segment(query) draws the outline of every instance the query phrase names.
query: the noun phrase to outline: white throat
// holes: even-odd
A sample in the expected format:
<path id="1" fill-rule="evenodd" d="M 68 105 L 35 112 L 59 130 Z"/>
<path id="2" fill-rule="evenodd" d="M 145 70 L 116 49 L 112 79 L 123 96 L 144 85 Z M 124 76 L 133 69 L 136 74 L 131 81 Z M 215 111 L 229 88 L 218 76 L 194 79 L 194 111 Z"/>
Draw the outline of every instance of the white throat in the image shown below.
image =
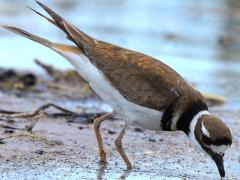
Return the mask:
<path id="1" fill-rule="evenodd" d="M 201 111 L 196 114 L 193 118 L 190 124 L 190 130 L 189 137 L 194 144 L 198 147 L 201 148 L 201 147 L 197 140 L 195 136 L 195 131 L 196 125 L 198 121 L 198 119 L 199 119 L 204 115 L 209 115 L 210 113 L 206 110 L 202 111 Z"/>

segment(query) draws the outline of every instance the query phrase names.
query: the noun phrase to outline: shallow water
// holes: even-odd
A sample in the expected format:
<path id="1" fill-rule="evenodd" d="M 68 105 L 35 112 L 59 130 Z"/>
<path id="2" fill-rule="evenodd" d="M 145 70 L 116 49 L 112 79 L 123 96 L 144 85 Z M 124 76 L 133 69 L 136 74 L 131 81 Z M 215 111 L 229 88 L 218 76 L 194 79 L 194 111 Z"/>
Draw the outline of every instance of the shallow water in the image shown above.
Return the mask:
<path id="1" fill-rule="evenodd" d="M 240 23 L 239 19 L 240 15 L 240 2 L 232 0 L 215 0 L 211 1 L 205 0 L 196 2 L 188 0 L 184 1 L 177 0 L 167 1 L 130 0 L 114 1 L 107 0 L 101 1 L 97 0 L 93 0 L 87 3 L 84 1 L 70 0 L 66 1 L 62 0 L 57 1 L 49 0 L 45 0 L 47 4 L 84 31 L 97 38 L 135 50 L 140 51 L 160 59 L 172 67 L 190 82 L 196 83 L 199 90 L 213 94 L 222 95 L 228 99 L 227 107 L 238 110 L 240 107 L 239 99 L 240 101 L 239 81 L 240 77 Z M 72 67 L 65 60 L 58 55 L 44 47 L 0 28 L 0 66 L 26 69 L 39 70 L 33 62 L 33 58 L 39 58 L 45 62 L 64 69 Z M 28 5 L 39 10 L 41 9 L 34 2 L 29 0 L 20 0 L 16 1 L 0 1 L 0 23 L 5 24 L 12 24 L 18 26 L 42 36 L 60 42 L 69 43 L 64 38 L 63 33 L 33 13 L 24 6 Z"/>

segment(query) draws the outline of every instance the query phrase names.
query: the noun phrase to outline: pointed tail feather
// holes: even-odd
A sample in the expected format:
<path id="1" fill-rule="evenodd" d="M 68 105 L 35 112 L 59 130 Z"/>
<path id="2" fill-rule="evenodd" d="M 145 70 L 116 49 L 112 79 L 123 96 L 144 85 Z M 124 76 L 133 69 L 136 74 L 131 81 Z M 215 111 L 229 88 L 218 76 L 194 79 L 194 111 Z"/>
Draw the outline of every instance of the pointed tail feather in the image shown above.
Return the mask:
<path id="1" fill-rule="evenodd" d="M 40 6 L 52 17 L 60 29 L 64 31 L 71 40 L 84 52 L 86 51 L 86 49 L 95 45 L 97 41 L 83 32 L 78 29 L 74 26 L 72 25 L 62 18 L 62 17 L 52 10 L 45 5 L 38 1 L 36 1 L 38 4 Z M 72 31 L 69 31 L 70 30 Z"/>
<path id="2" fill-rule="evenodd" d="M 81 50 L 76 46 L 65 45 L 63 44 L 55 43 L 41 37 L 35 35 L 23 30 L 13 26 L 3 25 L 2 27 L 22 36 L 32 40 L 45 46 L 61 54 L 67 53 L 67 52 L 75 54 L 81 54 Z"/>
<path id="3" fill-rule="evenodd" d="M 42 3 L 38 1 L 35 2 L 42 8 L 53 18 L 55 22 L 58 26 L 58 27 L 64 31 L 66 31 L 64 28 L 63 23 L 62 25 L 63 19 L 63 18 L 52 10 Z"/>
<path id="4" fill-rule="evenodd" d="M 28 6 L 26 7 L 29 8 L 31 10 L 45 19 L 49 22 L 53 24 L 58 27 L 58 25 L 55 21 L 51 19 L 39 12 L 32 8 Z"/>
<path id="5" fill-rule="evenodd" d="M 28 6 L 25 6 L 37 14 L 45 19 L 49 22 L 56 26 L 57 27 L 61 29 L 61 27 L 59 27 L 57 23 L 53 20 L 46 16 L 34 9 Z M 68 39 L 71 40 L 68 36 L 64 37 Z"/>
<path id="6" fill-rule="evenodd" d="M 47 47 L 52 48 L 54 47 L 55 43 L 52 42 L 48 40 L 35 35 L 23 30 L 13 26 L 3 25 L 2 27 L 15 33 L 25 37 L 41 44 Z"/>

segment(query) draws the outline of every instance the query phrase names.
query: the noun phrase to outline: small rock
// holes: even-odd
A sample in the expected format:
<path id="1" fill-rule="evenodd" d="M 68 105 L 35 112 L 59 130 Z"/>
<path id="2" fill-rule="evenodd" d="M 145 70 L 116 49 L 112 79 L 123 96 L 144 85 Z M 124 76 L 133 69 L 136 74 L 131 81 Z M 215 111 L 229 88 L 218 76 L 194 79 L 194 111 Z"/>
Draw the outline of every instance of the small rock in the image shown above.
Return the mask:
<path id="1" fill-rule="evenodd" d="M 0 144 L 5 144 L 5 141 L 4 143 L 3 139 L 0 138 Z"/>
<path id="2" fill-rule="evenodd" d="M 80 130 L 84 129 L 84 127 L 80 126 L 77 128 Z"/>
<path id="3" fill-rule="evenodd" d="M 16 121 L 12 119 L 7 119 L 7 121 L 5 122 L 12 124 L 10 123 L 14 123 Z"/>
<path id="4" fill-rule="evenodd" d="M 10 80 L 8 79 L 13 78 L 15 78 L 17 75 L 15 71 L 11 69 L 7 70 L 2 70 L 1 68 L 0 73 L 0 81 Z"/>
<path id="5" fill-rule="evenodd" d="M 143 132 L 143 129 L 138 127 L 137 126 L 134 130 L 134 131 L 139 132 Z"/>
<path id="6" fill-rule="evenodd" d="M 21 82 L 22 80 L 24 84 L 26 86 L 34 86 L 36 83 L 37 79 L 35 75 L 30 73 L 28 74 L 27 74 L 20 78 Z"/>
<path id="7" fill-rule="evenodd" d="M 116 132 L 112 130 L 108 130 L 108 134 L 116 134 Z"/>
<path id="8" fill-rule="evenodd" d="M 9 134 L 11 134 L 15 132 L 14 130 L 10 129 L 6 129 L 5 128 L 4 133 Z"/>
<path id="9" fill-rule="evenodd" d="M 43 155 L 44 153 L 44 151 L 40 149 L 40 150 L 35 151 L 36 154 Z"/>
<path id="10" fill-rule="evenodd" d="M 155 139 L 150 137 L 148 140 L 148 141 L 152 142 L 156 142 L 156 140 Z"/>

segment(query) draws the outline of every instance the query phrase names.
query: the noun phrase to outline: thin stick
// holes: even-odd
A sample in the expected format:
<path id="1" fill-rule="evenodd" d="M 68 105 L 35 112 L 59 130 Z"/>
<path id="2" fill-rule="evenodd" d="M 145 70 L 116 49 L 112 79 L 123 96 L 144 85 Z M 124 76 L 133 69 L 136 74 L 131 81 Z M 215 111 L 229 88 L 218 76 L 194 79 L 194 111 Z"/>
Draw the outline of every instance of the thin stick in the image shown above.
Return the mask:
<path id="1" fill-rule="evenodd" d="M 77 113 L 64 108 L 59 106 L 52 103 L 49 103 L 41 106 L 36 110 L 32 113 L 20 112 L 15 112 L 3 110 L 0 110 L 0 113 L 3 112 L 8 112 L 6 113 L 2 113 L 3 114 L 7 114 L 6 118 L 7 117 L 14 118 L 28 118 L 33 117 L 37 115 L 42 111 L 44 111 L 49 108 L 52 107 L 53 107 L 61 111 L 67 113 L 65 114 L 72 115 L 70 114 L 74 115 L 77 114 Z"/>
<path id="2" fill-rule="evenodd" d="M 0 113 L 3 114 L 10 114 L 21 113 L 19 112 L 14 111 L 4 110 L 0 109 Z"/>
<path id="3" fill-rule="evenodd" d="M 45 114 L 43 110 L 38 112 L 40 113 L 38 114 L 34 117 L 34 118 L 32 122 L 29 126 L 26 126 L 26 131 L 31 132 L 32 132 L 32 130 L 36 124 L 44 114 Z"/>
<path id="4" fill-rule="evenodd" d="M 5 118 L 34 118 L 32 122 L 29 126 L 26 126 L 25 130 L 29 132 L 32 132 L 32 130 L 41 117 L 46 114 L 46 109 L 53 107 L 65 113 L 65 116 L 79 116 L 80 114 L 69 110 L 59 106 L 52 103 L 49 103 L 41 106 L 36 110 L 33 113 L 19 112 L 8 111 L 4 110 L 0 110 L 1 113 L 2 111 L 2 114 L 5 114 Z M 19 130 L 23 130 L 24 129 L 16 128 L 11 126 L 5 125 L 1 125 L 0 127 L 11 129 Z"/>
<path id="5" fill-rule="evenodd" d="M 16 130 L 23 130 L 23 129 L 15 127 L 9 125 L 5 125 L 1 124 L 0 127 L 2 128 Z"/>
<path id="6" fill-rule="evenodd" d="M 8 122 L 10 120 L 8 119 L 19 118 L 33 118 L 33 120 L 31 124 L 24 129 L 21 129 L 9 126 L 8 127 L 5 125 L 0 126 L 1 127 L 10 129 L 23 130 L 30 132 L 32 132 L 32 130 L 36 124 L 44 115 L 46 116 L 57 117 L 61 116 L 62 117 L 86 117 L 86 114 L 85 114 L 81 112 L 74 112 L 70 110 L 64 108 L 52 103 L 48 103 L 41 106 L 36 110 L 35 111 L 30 113 L 26 112 L 16 112 L 4 110 L 0 110 L 0 112 L 7 112 L 5 113 L 0 113 L 2 117 L 1 116 L 0 121 Z M 61 113 L 57 113 L 49 114 L 45 110 L 51 107 L 53 107 L 61 111 Z M 103 114 L 98 114 L 93 118 L 95 118 L 102 115 Z"/>

